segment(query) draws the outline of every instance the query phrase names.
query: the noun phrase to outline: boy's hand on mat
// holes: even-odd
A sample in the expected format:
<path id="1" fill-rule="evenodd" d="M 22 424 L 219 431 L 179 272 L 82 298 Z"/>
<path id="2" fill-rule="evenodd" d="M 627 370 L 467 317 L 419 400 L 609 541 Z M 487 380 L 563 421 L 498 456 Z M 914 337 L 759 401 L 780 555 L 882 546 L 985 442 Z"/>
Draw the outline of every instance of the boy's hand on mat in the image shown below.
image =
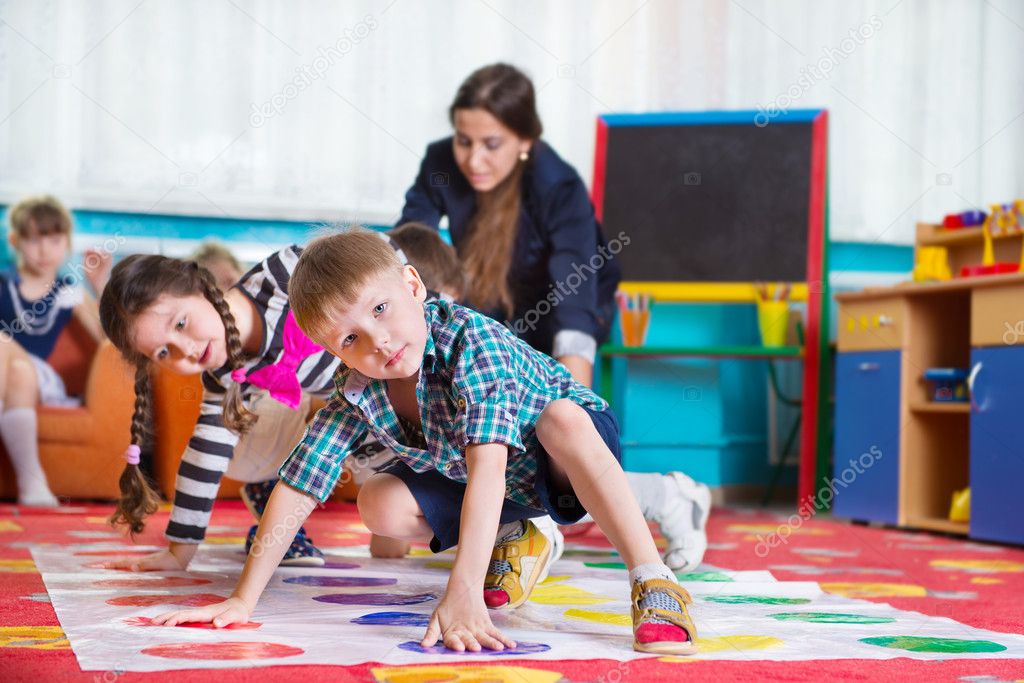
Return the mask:
<path id="1" fill-rule="evenodd" d="M 460 652 L 464 651 L 479 652 L 483 648 L 494 650 L 516 647 L 516 642 L 502 634 L 492 623 L 482 598 L 482 590 L 473 591 L 474 597 L 451 597 L 450 589 L 444 596 L 433 613 L 424 638 L 421 642 L 422 647 L 433 647 L 440 638 L 448 649 Z"/>
<path id="2" fill-rule="evenodd" d="M 189 553 L 187 557 L 181 557 L 169 548 L 141 557 L 133 557 L 117 559 L 103 563 L 102 567 L 106 569 L 114 569 L 136 571 L 185 570 L 193 553 Z"/>
<path id="3" fill-rule="evenodd" d="M 251 611 L 247 604 L 239 597 L 231 597 L 223 602 L 203 607 L 185 610 L 179 610 L 159 615 L 152 620 L 154 624 L 174 627 L 179 624 L 196 622 L 205 623 L 212 623 L 215 628 L 223 628 L 236 623 L 243 624 L 248 622 Z"/>

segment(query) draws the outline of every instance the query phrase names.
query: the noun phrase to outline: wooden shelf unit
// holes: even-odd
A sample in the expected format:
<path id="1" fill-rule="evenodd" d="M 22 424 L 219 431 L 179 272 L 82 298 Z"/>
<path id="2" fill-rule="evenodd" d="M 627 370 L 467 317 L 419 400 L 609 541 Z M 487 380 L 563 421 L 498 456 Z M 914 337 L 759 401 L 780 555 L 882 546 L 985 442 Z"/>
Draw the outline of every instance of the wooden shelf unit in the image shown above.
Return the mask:
<path id="1" fill-rule="evenodd" d="M 954 276 L 958 275 L 962 266 L 980 264 L 982 260 L 984 241 L 982 227 L 945 228 L 941 225 L 928 223 L 918 223 L 915 244 L 915 264 L 917 260 L 917 249 L 923 246 L 946 246 L 949 256 L 950 271 Z M 1021 263 L 1022 257 L 1022 233 L 1016 232 L 1007 234 L 993 234 L 993 252 L 997 262 Z"/>

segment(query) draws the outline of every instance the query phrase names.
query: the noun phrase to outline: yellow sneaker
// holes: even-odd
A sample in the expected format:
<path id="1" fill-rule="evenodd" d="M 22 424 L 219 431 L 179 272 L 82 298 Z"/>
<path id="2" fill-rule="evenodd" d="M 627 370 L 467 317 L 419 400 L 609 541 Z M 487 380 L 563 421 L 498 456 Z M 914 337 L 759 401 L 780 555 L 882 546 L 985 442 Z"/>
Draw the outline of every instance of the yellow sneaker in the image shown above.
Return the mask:
<path id="1" fill-rule="evenodd" d="M 493 609 L 504 609 L 518 607 L 528 599 L 535 585 L 540 579 L 547 565 L 551 550 L 549 542 L 532 521 L 525 519 L 525 531 L 520 537 L 499 544 L 494 547 L 489 568 L 484 587 L 484 597 L 487 607 Z"/>
<path id="2" fill-rule="evenodd" d="M 686 590 L 674 582 L 664 579 L 651 579 L 644 581 L 638 581 L 633 584 L 631 596 L 632 608 L 631 612 L 634 634 L 634 651 L 668 655 L 688 655 L 697 653 L 695 626 L 687 611 L 687 605 L 692 603 L 692 598 Z"/>

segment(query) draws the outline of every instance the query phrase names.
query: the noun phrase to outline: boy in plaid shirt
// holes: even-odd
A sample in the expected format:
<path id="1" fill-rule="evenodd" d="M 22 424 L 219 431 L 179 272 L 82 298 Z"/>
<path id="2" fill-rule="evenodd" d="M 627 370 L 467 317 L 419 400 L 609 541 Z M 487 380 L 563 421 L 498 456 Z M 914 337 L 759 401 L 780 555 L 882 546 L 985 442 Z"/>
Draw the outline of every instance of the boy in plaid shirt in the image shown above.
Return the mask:
<path id="1" fill-rule="evenodd" d="M 429 648 L 440 639 L 454 651 L 513 648 L 516 643 L 494 627 L 486 610 L 519 606 L 525 602 L 544 569 L 551 548 L 529 518 L 550 514 L 559 523 L 573 523 L 589 511 L 624 559 L 630 571 L 635 650 L 665 654 L 695 653 L 695 630 L 685 607 L 692 600 L 662 561 L 619 463 L 618 424 L 603 400 L 575 381 L 561 364 L 529 347 L 493 320 L 464 307 L 442 301 L 426 301 L 426 289 L 413 266 L 403 266 L 392 249 L 366 230 L 354 230 L 313 241 L 303 253 L 290 282 L 290 301 L 297 321 L 307 335 L 343 360 L 331 401 L 319 412 L 279 473 L 284 484 L 273 492 L 238 585 L 229 600 L 212 606 L 163 614 L 154 621 L 171 625 L 188 621 L 211 621 L 218 627 L 248 620 L 290 537 L 314 507 L 329 496 L 341 473 L 345 455 L 369 432 L 398 455 L 396 464 L 363 483 L 358 502 L 363 521 L 373 533 L 411 540 L 429 540 L 434 552 L 459 545 L 446 592 L 434 611 L 421 644 Z"/>

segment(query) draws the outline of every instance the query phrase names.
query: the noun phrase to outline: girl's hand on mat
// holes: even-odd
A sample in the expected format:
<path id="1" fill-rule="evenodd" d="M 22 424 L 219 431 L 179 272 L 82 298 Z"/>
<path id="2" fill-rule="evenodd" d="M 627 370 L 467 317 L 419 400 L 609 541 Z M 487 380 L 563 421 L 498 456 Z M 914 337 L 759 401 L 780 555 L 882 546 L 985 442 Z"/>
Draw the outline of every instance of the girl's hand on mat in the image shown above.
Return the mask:
<path id="1" fill-rule="evenodd" d="M 182 623 L 212 623 L 215 628 L 222 628 L 237 623 L 242 624 L 247 623 L 251 612 L 249 608 L 241 598 L 231 597 L 223 602 L 203 607 L 185 610 L 179 610 L 162 614 L 153 619 L 151 623 L 172 627 Z"/>
<path id="2" fill-rule="evenodd" d="M 113 569 L 138 571 L 185 570 L 194 552 L 195 546 L 192 546 L 193 550 L 187 553 L 177 552 L 172 548 L 165 549 L 142 557 L 132 557 L 117 559 L 103 563 L 102 567 L 106 569 Z"/>
<path id="3" fill-rule="evenodd" d="M 502 634 L 492 623 L 482 597 L 482 590 L 473 591 L 477 598 L 471 598 L 465 593 L 459 597 L 451 597 L 450 589 L 444 596 L 433 613 L 424 638 L 421 642 L 422 647 L 433 647 L 440 638 L 448 649 L 460 652 L 466 651 L 479 652 L 483 648 L 494 650 L 516 647 L 516 642 Z"/>

